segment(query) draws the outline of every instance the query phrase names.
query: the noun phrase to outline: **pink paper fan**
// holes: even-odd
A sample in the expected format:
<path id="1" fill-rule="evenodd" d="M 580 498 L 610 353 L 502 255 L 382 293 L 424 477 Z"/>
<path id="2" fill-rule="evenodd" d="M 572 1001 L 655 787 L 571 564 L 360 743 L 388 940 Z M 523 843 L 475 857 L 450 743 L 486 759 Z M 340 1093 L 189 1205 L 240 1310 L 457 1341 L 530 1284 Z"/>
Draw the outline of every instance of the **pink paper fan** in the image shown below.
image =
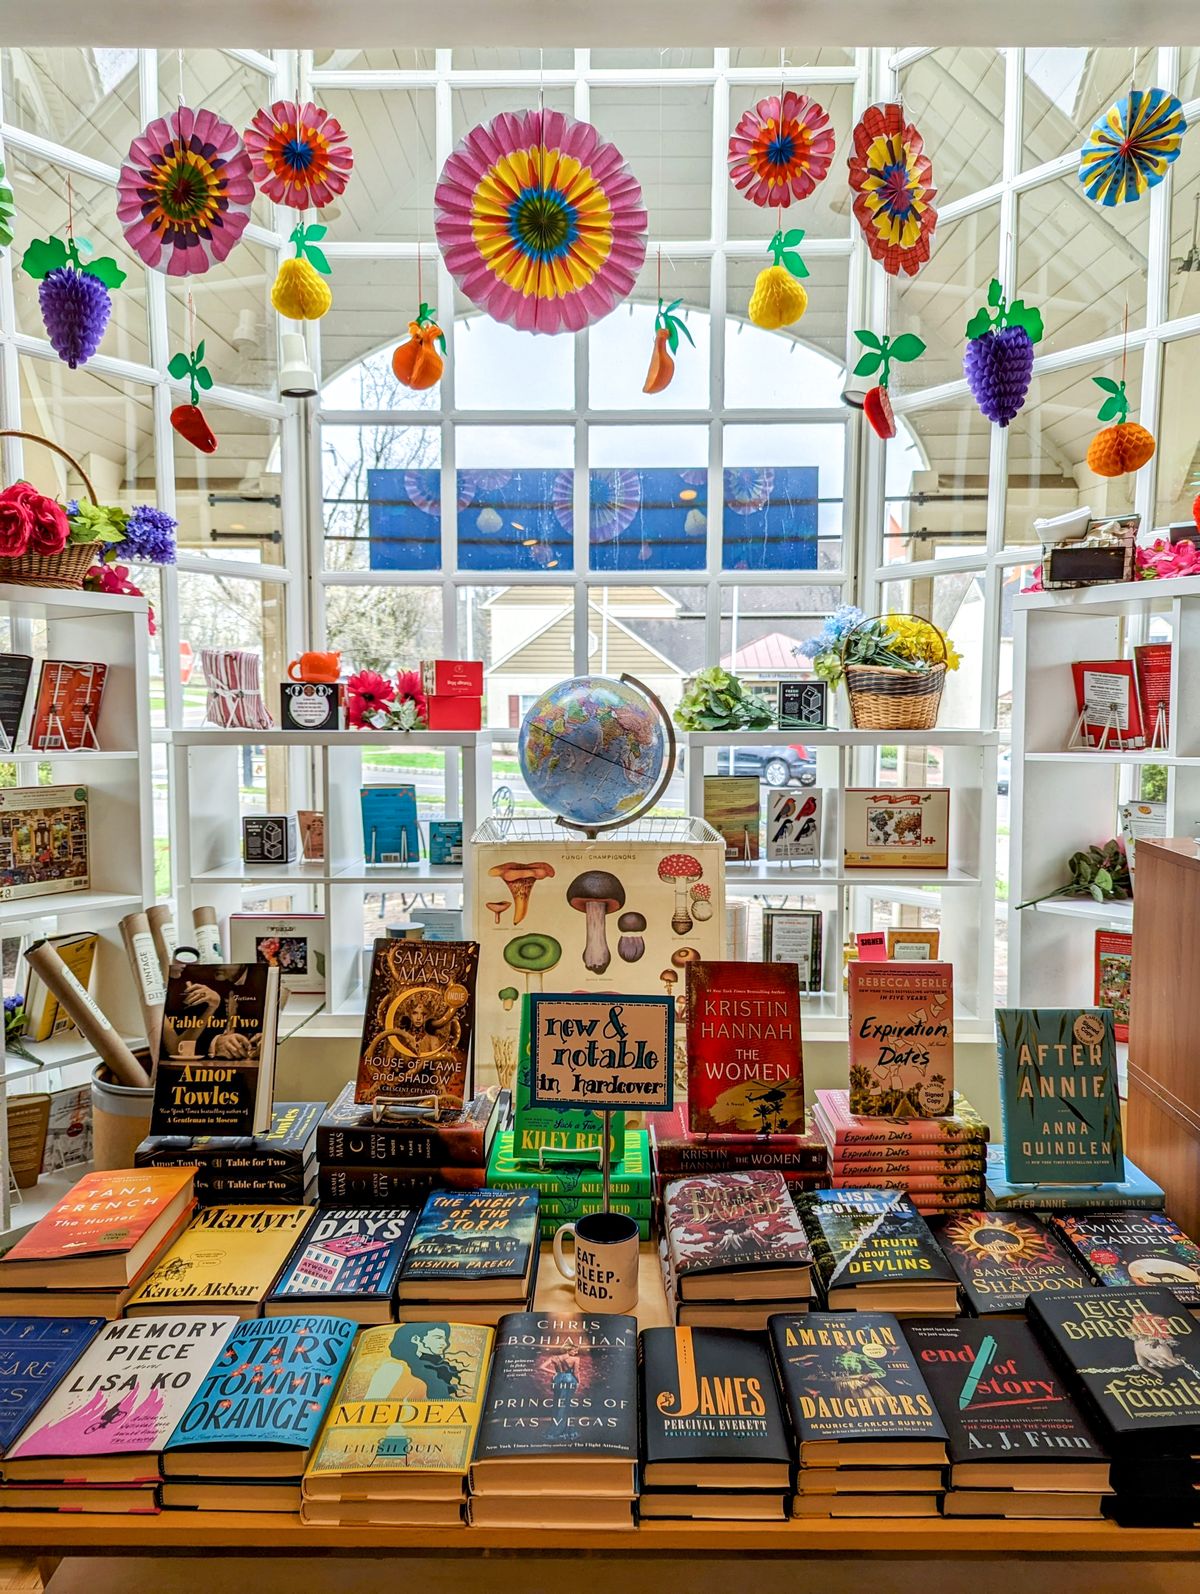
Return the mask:
<path id="1" fill-rule="evenodd" d="M 781 96 L 766 97 L 742 115 L 728 142 L 728 160 L 731 182 L 747 198 L 760 207 L 786 207 L 811 195 L 828 172 L 835 149 L 835 139 L 826 110 L 809 96 L 788 90 Z"/>
<path id="2" fill-rule="evenodd" d="M 259 109 L 243 137 L 251 159 L 254 180 L 264 194 L 274 202 L 300 210 L 324 207 L 345 191 L 353 164 L 353 154 L 347 136 L 338 120 L 314 103 L 278 100 L 268 109 Z"/>

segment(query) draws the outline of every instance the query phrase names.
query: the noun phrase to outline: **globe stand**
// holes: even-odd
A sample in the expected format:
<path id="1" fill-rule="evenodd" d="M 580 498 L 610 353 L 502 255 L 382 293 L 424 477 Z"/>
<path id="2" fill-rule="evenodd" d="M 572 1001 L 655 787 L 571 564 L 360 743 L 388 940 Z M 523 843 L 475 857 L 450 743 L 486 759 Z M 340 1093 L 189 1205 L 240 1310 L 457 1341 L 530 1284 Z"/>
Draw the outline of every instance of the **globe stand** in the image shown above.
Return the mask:
<path id="1" fill-rule="evenodd" d="M 677 745 L 672 721 L 658 695 L 636 677 L 623 672 L 616 678 L 622 683 L 636 688 L 651 702 L 659 714 L 665 731 L 667 748 L 663 771 L 655 788 L 637 809 L 619 819 L 584 825 L 557 815 L 554 822 L 563 828 L 581 832 L 589 840 L 596 840 L 599 834 L 631 825 L 644 816 L 661 800 L 674 773 L 677 751 Z"/>

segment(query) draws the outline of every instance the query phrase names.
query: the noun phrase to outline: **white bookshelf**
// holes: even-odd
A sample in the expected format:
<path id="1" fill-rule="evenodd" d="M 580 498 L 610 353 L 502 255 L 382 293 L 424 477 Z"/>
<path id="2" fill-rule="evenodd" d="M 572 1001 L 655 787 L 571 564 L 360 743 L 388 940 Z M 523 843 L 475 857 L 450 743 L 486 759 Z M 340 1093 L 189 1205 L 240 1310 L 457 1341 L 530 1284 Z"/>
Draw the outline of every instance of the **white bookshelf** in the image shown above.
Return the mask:
<path id="1" fill-rule="evenodd" d="M 1118 804 L 1138 797 L 1141 771 L 1150 765 L 1166 768 L 1166 834 L 1189 837 L 1200 820 L 1200 578 L 1189 577 L 1018 595 L 1014 601 L 1013 708 L 1010 807 L 1011 820 L 1010 999 L 1013 1004 L 1070 1006 L 1092 1002 L 1095 930 L 1133 928 L 1135 903 L 1053 898 L 1017 912 L 1015 904 L 1040 897 L 1066 882 L 1069 855 L 1118 834 Z M 1129 657 L 1132 647 L 1148 639 L 1155 620 L 1168 631 L 1173 647 L 1168 746 L 1163 750 L 1068 749 L 1077 711 L 1070 665 L 1077 660 Z"/>

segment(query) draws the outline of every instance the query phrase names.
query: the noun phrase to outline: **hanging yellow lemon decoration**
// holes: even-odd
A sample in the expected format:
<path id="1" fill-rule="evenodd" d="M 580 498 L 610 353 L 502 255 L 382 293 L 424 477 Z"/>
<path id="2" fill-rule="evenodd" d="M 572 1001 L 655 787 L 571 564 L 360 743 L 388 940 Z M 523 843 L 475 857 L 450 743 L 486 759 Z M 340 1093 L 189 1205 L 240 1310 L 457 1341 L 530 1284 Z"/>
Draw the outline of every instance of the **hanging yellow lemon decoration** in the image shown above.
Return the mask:
<path id="1" fill-rule="evenodd" d="M 294 320 L 318 320 L 332 307 L 332 291 L 324 278 L 331 271 L 327 258 L 317 244 L 329 230 L 323 225 L 317 224 L 306 226 L 300 222 L 289 237 L 296 247 L 296 256 L 281 262 L 271 293 L 272 306 L 282 315 Z"/>
<path id="2" fill-rule="evenodd" d="M 767 248 L 773 257 L 773 263 L 758 274 L 748 309 L 750 322 L 764 329 L 775 330 L 795 323 L 805 314 L 808 301 L 807 292 L 798 279 L 809 276 L 808 270 L 795 248 L 804 238 L 803 229 L 794 229 L 787 232 L 777 231 Z"/>

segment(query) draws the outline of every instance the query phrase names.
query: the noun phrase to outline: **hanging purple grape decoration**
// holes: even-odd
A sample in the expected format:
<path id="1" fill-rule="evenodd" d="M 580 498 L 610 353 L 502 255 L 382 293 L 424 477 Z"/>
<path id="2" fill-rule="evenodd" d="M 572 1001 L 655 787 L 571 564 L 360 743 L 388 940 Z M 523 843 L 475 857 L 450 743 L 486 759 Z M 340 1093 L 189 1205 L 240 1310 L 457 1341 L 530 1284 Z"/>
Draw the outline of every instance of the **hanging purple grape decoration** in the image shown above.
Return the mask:
<path id="1" fill-rule="evenodd" d="M 989 286 L 987 305 L 979 309 L 967 325 L 966 334 L 968 340 L 964 356 L 964 372 L 969 388 L 984 417 L 1005 428 L 1022 408 L 1032 379 L 1035 343 L 1043 337 L 1043 324 L 1040 312 L 1017 299 L 1006 305 L 1001 283 L 994 279 Z"/>
<path id="2" fill-rule="evenodd" d="M 55 238 L 35 241 L 26 250 L 21 263 L 27 274 L 40 282 L 39 299 L 47 336 L 57 354 L 72 370 L 87 362 L 98 349 L 111 313 L 110 289 L 119 288 L 126 276 L 113 259 L 105 257 L 83 263 L 89 245 L 70 237 L 65 241 Z"/>

